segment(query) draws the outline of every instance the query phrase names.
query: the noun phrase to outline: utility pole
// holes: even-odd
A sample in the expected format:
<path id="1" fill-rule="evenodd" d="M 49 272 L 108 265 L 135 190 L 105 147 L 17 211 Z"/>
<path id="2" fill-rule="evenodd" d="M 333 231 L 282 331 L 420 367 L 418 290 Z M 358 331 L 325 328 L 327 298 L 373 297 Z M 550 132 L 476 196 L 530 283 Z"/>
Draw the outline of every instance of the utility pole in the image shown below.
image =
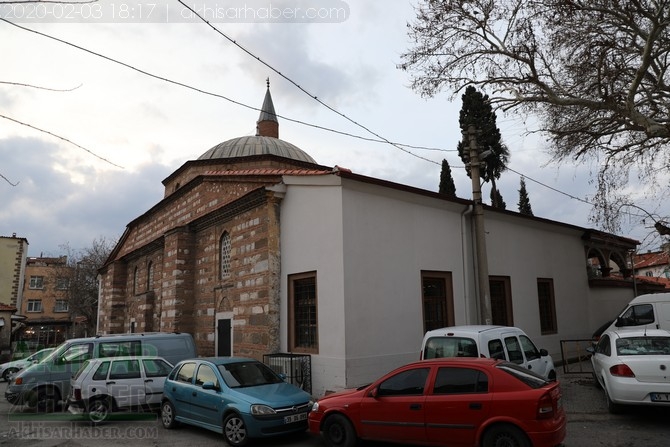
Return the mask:
<path id="1" fill-rule="evenodd" d="M 480 180 L 480 155 L 477 140 L 478 131 L 474 125 L 469 125 L 467 132 L 463 132 L 467 138 L 469 143 L 470 169 L 474 207 L 473 212 L 474 218 L 475 238 L 477 265 L 478 285 L 480 309 L 480 320 L 481 324 L 492 324 L 492 317 L 487 255 L 482 198 Z"/>

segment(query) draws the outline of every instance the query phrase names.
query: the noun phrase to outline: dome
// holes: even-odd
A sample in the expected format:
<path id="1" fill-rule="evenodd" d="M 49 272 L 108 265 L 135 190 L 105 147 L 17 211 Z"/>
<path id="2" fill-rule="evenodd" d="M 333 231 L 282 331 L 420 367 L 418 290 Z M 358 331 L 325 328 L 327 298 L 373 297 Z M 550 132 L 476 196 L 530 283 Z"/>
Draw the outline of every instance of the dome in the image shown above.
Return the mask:
<path id="1" fill-rule="evenodd" d="M 317 164 L 313 158 L 295 145 L 279 139 L 279 125 L 270 92 L 270 87 L 268 78 L 266 93 L 257 123 L 257 136 L 244 136 L 225 141 L 215 146 L 200 156 L 197 160 L 232 158 L 262 155 L 273 155 L 294 160 Z"/>
<path id="2" fill-rule="evenodd" d="M 261 155 L 272 155 L 310 163 L 317 164 L 315 160 L 305 152 L 296 146 L 281 139 L 259 135 L 239 137 L 225 141 L 213 147 L 200 156 L 197 160 L 231 158 Z"/>

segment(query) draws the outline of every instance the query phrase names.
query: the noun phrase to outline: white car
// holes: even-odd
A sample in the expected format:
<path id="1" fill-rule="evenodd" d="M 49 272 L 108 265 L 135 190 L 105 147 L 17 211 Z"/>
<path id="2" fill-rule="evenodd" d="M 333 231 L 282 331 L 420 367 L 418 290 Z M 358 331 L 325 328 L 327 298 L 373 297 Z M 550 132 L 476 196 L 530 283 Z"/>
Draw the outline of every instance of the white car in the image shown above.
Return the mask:
<path id="1" fill-rule="evenodd" d="M 622 409 L 622 405 L 649 405 L 670 406 L 670 332 L 658 329 L 622 329 L 620 330 L 609 330 L 603 333 L 596 346 L 587 348 L 591 355 L 595 385 L 603 388 L 610 413 L 617 413 Z"/>
<path id="2" fill-rule="evenodd" d="M 22 369 L 35 363 L 38 363 L 52 352 L 53 352 L 55 348 L 47 348 L 36 352 L 26 358 L 9 362 L 0 365 L 0 376 L 4 380 L 8 382 L 13 374 Z"/>
<path id="3" fill-rule="evenodd" d="M 68 410 L 74 414 L 88 414 L 89 419 L 95 423 L 99 423 L 107 419 L 112 412 L 123 410 L 134 410 L 150 408 L 160 409 L 165 379 L 174 366 L 161 357 L 150 356 L 123 356 L 91 359 L 85 362 L 80 369 L 72 378 L 70 384 L 70 394 L 67 400 Z"/>
<path id="4" fill-rule="evenodd" d="M 556 380 L 556 373 L 553 360 L 546 349 L 537 349 L 535 345 L 522 329 L 516 327 L 492 325 L 466 325 L 441 328 L 429 331 L 425 334 L 423 339 L 420 358 L 425 359 L 449 357 L 483 357 L 507 360 L 529 369 L 549 380 Z"/>

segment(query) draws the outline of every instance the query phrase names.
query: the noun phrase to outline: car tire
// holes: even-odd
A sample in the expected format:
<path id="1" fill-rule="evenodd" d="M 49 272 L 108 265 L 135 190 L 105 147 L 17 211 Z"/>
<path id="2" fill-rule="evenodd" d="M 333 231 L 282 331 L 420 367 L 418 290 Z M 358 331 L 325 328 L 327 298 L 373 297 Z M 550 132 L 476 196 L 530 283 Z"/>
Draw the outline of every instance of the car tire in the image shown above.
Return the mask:
<path id="1" fill-rule="evenodd" d="M 88 406 L 87 411 L 88 417 L 91 423 L 95 425 L 103 422 L 109 419 L 109 417 L 113 410 L 113 403 L 112 399 L 108 397 L 102 398 L 97 398 L 91 401 Z"/>
<path id="2" fill-rule="evenodd" d="M 229 445 L 236 447 L 245 445 L 248 441 L 248 433 L 244 421 L 240 415 L 236 413 L 231 413 L 225 417 L 223 425 L 223 433 Z"/>
<path id="3" fill-rule="evenodd" d="M 335 414 L 327 417 L 323 424 L 323 437 L 328 447 L 353 447 L 356 445 L 357 439 L 356 433 L 352 424 L 345 416 L 339 414 Z"/>
<path id="4" fill-rule="evenodd" d="M 162 424 L 165 429 L 171 429 L 175 428 L 178 424 L 176 420 L 176 413 L 174 405 L 169 401 L 166 400 L 162 403 L 160 411 L 161 421 Z"/>
<path id="5" fill-rule="evenodd" d="M 19 371 L 17 368 L 7 368 L 3 373 L 2 377 L 4 381 L 9 382 L 10 380 L 10 376 Z"/>
<path id="6" fill-rule="evenodd" d="M 53 412 L 60 399 L 60 395 L 57 389 L 43 387 L 31 393 L 26 402 L 29 408 L 33 409 L 37 412 L 42 412 L 46 413 Z"/>
<path id="7" fill-rule="evenodd" d="M 482 447 L 531 447 L 531 443 L 525 433 L 520 429 L 515 426 L 508 424 L 501 424 L 499 425 L 495 425 L 486 430 L 482 439 Z"/>

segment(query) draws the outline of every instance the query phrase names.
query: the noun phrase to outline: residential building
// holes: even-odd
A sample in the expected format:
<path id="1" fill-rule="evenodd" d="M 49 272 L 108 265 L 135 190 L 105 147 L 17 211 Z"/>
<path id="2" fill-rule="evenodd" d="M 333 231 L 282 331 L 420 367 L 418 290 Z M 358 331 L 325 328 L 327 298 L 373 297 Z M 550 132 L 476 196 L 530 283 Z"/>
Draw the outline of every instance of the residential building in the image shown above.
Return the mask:
<path id="1" fill-rule="evenodd" d="M 0 236 L 0 361 L 4 361 L 10 358 L 12 333 L 16 319 L 15 313 L 22 303 L 23 282 L 25 273 L 25 262 L 28 250 L 28 242 L 26 238 L 17 237 L 15 233 L 10 236 Z"/>
<path id="2" fill-rule="evenodd" d="M 67 257 L 30 257 L 26 259 L 25 278 L 23 289 L 23 302 L 19 312 L 26 317 L 22 322 L 22 326 L 15 334 L 14 339 L 15 349 L 33 351 L 44 347 L 55 346 L 72 336 L 72 322 L 69 310 L 68 290 L 70 277 L 70 269 L 67 265 Z"/>
<path id="3" fill-rule="evenodd" d="M 180 331 L 193 333 L 199 355 L 241 355 L 261 359 L 266 354 L 281 353 L 310 356 L 313 394 L 361 385 L 402 364 L 417 359 L 424 331 L 447 325 L 479 323 L 480 318 L 472 219 L 472 202 L 355 173 L 348 169 L 319 165 L 307 152 L 279 138 L 279 123 L 268 86 L 255 134 L 225 141 L 184 164 L 163 181 L 165 191 L 163 199 L 129 224 L 101 271 L 99 332 Z M 559 359 L 562 339 L 589 338 L 592 331 L 614 315 L 635 295 L 627 256 L 639 243 L 627 238 L 514 212 L 486 207 L 484 213 L 493 323 L 518 326 Z M 589 262 L 596 259 L 598 274 L 593 276 Z"/>

